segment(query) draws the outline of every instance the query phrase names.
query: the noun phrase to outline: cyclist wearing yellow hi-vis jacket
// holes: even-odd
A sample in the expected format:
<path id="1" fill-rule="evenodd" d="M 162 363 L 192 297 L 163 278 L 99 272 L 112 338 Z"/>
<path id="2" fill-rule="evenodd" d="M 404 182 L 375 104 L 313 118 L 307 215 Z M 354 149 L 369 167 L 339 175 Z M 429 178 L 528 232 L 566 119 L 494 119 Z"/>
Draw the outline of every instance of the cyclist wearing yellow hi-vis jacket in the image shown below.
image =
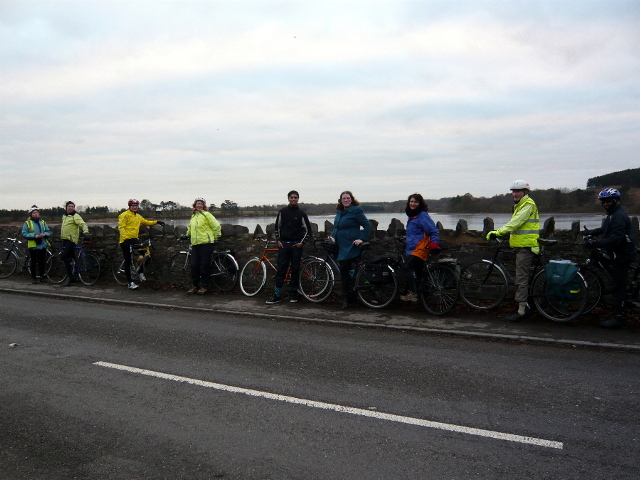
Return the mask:
<path id="1" fill-rule="evenodd" d="M 535 258 L 539 253 L 538 239 L 540 226 L 538 209 L 535 203 L 529 196 L 531 188 L 529 183 L 523 180 L 515 180 L 510 187 L 514 204 L 512 219 L 502 227 L 487 234 L 487 241 L 494 236 L 510 235 L 510 246 L 516 250 L 516 274 L 515 278 L 516 288 L 515 300 L 518 304 L 518 311 L 514 314 L 506 317 L 507 321 L 518 322 L 524 320 L 528 314 L 528 281 L 531 267 Z"/>
<path id="2" fill-rule="evenodd" d="M 75 203 L 71 201 L 67 201 L 65 205 L 66 213 L 62 216 L 61 234 L 60 234 L 63 245 L 62 258 L 66 266 L 67 274 L 63 286 L 69 286 L 72 281 L 77 281 L 73 276 L 73 268 L 72 263 L 75 253 L 75 248 L 78 244 L 81 232 L 86 240 L 89 238 L 88 228 L 86 224 L 79 214 L 75 210 Z"/>
<path id="3" fill-rule="evenodd" d="M 45 221 L 40 218 L 38 206 L 34 205 L 29 210 L 29 218 L 24 224 L 22 230 L 22 236 L 28 240 L 27 244 L 31 260 L 31 269 L 32 283 L 37 283 L 36 268 L 37 266 L 40 277 L 40 282 L 44 283 L 47 281 L 45 275 L 46 249 L 49 244 L 47 238 L 51 236 L 50 230 Z"/>
<path id="4" fill-rule="evenodd" d="M 195 293 L 202 294 L 206 293 L 210 281 L 211 273 L 211 262 L 215 244 L 221 236 L 221 227 L 219 223 L 211 213 L 207 211 L 206 200 L 201 197 L 197 197 L 193 203 L 193 213 L 187 230 L 186 235 L 190 239 L 192 247 L 191 256 L 191 268 L 192 286 L 188 293 L 191 294 Z"/>
<path id="5" fill-rule="evenodd" d="M 129 209 L 122 213 L 118 217 L 118 229 L 120 233 L 120 237 L 119 241 L 125 262 L 125 265 L 131 266 L 131 245 L 140 243 L 138 238 L 140 226 L 143 225 L 151 226 L 156 224 L 164 226 L 164 222 L 160 221 L 153 221 L 147 220 L 137 213 L 139 208 L 139 201 L 131 198 L 128 202 Z M 128 282 L 128 288 L 133 290 L 140 287 L 133 282 L 131 274 L 130 268 L 125 268 L 125 272 Z M 141 280 L 144 280 L 144 274 L 141 270 L 138 274 Z"/>

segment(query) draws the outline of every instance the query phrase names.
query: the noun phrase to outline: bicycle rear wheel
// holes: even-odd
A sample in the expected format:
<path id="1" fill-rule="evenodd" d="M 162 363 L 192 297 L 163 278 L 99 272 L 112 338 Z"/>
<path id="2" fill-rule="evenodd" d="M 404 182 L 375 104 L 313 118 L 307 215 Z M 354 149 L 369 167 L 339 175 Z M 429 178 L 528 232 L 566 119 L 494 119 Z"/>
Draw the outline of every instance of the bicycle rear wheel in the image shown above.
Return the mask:
<path id="1" fill-rule="evenodd" d="M 116 282 L 121 285 L 127 285 L 128 282 L 125 270 L 125 261 L 122 252 L 119 247 L 114 253 L 111 264 L 111 268 L 112 274 Z M 128 268 L 132 268 L 129 265 Z"/>
<path id="2" fill-rule="evenodd" d="M 231 291 L 237 285 L 239 274 L 239 268 L 235 259 L 231 254 L 225 253 L 214 253 L 212 257 L 212 282 L 220 291 L 227 292 Z"/>
<path id="3" fill-rule="evenodd" d="M 531 288 L 531 295 L 538 311 L 544 316 L 552 321 L 563 322 L 571 321 L 583 313 L 588 299 L 588 288 L 582 274 L 577 272 L 576 287 L 567 292 L 563 289 L 554 288 L 548 285 L 545 272 L 543 269 L 534 278 Z"/>
<path id="4" fill-rule="evenodd" d="M 7 278 L 11 276 L 15 271 L 17 267 L 18 263 L 18 259 L 16 255 L 9 249 L 6 248 L 0 251 L 0 278 Z"/>
<path id="5" fill-rule="evenodd" d="M 460 290 L 458 277 L 452 268 L 447 266 L 435 263 L 437 264 L 427 264 L 424 272 L 423 285 L 423 290 L 420 295 L 423 305 L 428 312 L 434 315 L 444 315 L 453 309 L 458 299 Z"/>
<path id="6" fill-rule="evenodd" d="M 186 252 L 180 252 L 174 255 L 170 261 L 169 275 L 173 283 L 179 286 L 184 287 L 188 286 L 191 280 L 189 256 Z"/>
<path id="7" fill-rule="evenodd" d="M 254 296 L 260 292 L 266 283 L 267 274 L 266 267 L 263 262 L 261 262 L 259 258 L 255 257 L 246 262 L 242 269 L 239 282 L 242 293 L 247 296 Z"/>
<path id="8" fill-rule="evenodd" d="M 495 308 L 503 301 L 507 294 L 508 288 L 508 283 L 506 275 L 501 268 L 491 261 L 487 260 L 482 260 L 469 264 L 463 268 L 460 277 L 460 295 L 465 303 L 471 307 L 482 310 L 489 310 Z"/>
<path id="9" fill-rule="evenodd" d="M 327 299 L 333 291 L 335 284 L 335 280 L 333 270 L 324 260 L 312 259 L 305 262 L 300 271 L 299 290 L 306 299 L 311 302 L 318 303 Z"/>
<path id="10" fill-rule="evenodd" d="M 62 258 L 62 253 L 58 253 L 51 256 L 47 261 L 46 269 L 47 273 L 47 277 L 50 282 L 54 284 L 59 284 L 63 282 L 67 276 L 66 266 Z"/>
<path id="11" fill-rule="evenodd" d="M 373 283 L 368 280 L 364 265 L 361 264 L 358 269 L 358 272 L 355 279 L 355 288 L 360 301 L 365 305 L 371 308 L 383 308 L 389 305 L 395 297 L 397 292 L 397 279 L 394 271 L 387 265 L 383 265 L 388 268 L 390 273 L 387 280 L 383 282 L 377 282 Z"/>
<path id="12" fill-rule="evenodd" d="M 93 285 L 98 281 L 100 274 L 100 259 L 96 254 L 89 252 L 85 252 L 76 260 L 76 268 L 80 281 L 85 285 L 89 286 Z"/>

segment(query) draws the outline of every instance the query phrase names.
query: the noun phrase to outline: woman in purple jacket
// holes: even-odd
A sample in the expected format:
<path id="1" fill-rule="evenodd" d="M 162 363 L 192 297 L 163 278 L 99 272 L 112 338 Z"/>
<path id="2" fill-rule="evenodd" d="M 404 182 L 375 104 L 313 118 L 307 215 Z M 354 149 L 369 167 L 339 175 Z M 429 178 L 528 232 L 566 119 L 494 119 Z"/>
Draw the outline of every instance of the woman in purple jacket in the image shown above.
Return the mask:
<path id="1" fill-rule="evenodd" d="M 429 252 L 435 250 L 439 250 L 439 231 L 435 224 L 427 212 L 428 206 L 420 193 L 414 193 L 408 197 L 405 211 L 408 217 L 406 232 L 406 251 L 407 261 L 406 265 L 407 273 L 407 286 L 408 293 L 399 297 L 405 301 L 418 301 L 416 285 L 421 283 L 424 264 L 428 257 Z"/>

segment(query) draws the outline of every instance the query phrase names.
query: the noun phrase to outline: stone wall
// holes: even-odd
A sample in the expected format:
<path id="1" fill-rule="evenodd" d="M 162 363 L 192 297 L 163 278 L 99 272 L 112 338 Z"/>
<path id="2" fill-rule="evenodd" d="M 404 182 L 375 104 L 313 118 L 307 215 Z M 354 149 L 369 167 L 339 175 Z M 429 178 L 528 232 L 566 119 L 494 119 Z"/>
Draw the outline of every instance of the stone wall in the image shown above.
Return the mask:
<path id="1" fill-rule="evenodd" d="M 497 243 L 485 241 L 486 233 L 494 229 L 494 221 L 490 218 L 485 218 L 483 232 L 468 230 L 466 221 L 460 219 L 455 230 L 446 230 L 438 223 L 441 234 L 441 258 L 454 258 L 463 265 L 479 258 L 490 258 L 495 250 Z M 259 225 L 252 234 L 246 227 L 228 224 L 222 224 L 223 237 L 218 248 L 231 250 L 241 265 L 248 259 L 261 253 L 265 243 L 261 238 L 274 239 L 274 224 L 269 225 L 264 233 Z M 171 257 L 177 252 L 186 248 L 186 243 L 178 240 L 179 236 L 187 232 L 185 226 L 155 225 L 150 227 L 141 227 L 140 240 L 151 238 L 154 248 L 153 254 L 157 264 L 166 267 Z M 559 241 L 551 250 L 549 254 L 555 258 L 568 258 L 576 260 L 585 257 L 585 251 L 582 247 L 582 239 L 580 223 L 575 221 L 570 230 L 555 230 L 555 221 L 551 216 L 544 223 L 541 235 L 546 238 L 554 238 Z M 372 219 L 372 230 L 370 239 L 373 253 L 396 252 L 400 249 L 395 237 L 404 234 L 404 222 L 394 218 L 386 229 L 381 229 L 376 221 Z M 98 252 L 104 266 L 108 266 L 113 253 L 118 247 L 119 236 L 116 229 L 107 225 L 89 224 L 92 241 L 90 250 Z M 0 240 L 8 237 L 21 239 L 21 226 L 0 226 Z M 312 224 L 315 238 L 326 238 L 334 226 L 326 220 L 320 231 L 317 224 Z M 54 250 L 58 250 L 61 243 L 59 238 L 60 225 L 53 225 L 51 240 Z M 307 255 L 323 255 L 323 251 L 317 251 L 312 244 L 304 248 Z M 632 217 L 632 227 L 636 235 L 636 239 L 640 239 L 638 217 Z M 162 268 L 165 280 L 169 281 L 166 268 Z"/>

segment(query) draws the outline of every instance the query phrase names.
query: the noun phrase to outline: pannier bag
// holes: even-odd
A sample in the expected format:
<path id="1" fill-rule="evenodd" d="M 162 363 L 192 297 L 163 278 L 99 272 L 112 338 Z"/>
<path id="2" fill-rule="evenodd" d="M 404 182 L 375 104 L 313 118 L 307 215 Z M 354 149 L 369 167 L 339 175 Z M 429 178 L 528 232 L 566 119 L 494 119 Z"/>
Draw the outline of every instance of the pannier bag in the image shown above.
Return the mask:
<path id="1" fill-rule="evenodd" d="M 568 260 L 551 260 L 545 267 L 545 272 L 547 284 L 547 293 L 562 299 L 568 299 L 580 293 L 581 285 L 580 279 L 578 275 L 579 269 L 575 264 Z"/>
<path id="2" fill-rule="evenodd" d="M 369 283 L 373 284 L 388 283 L 392 281 L 392 271 L 386 262 L 384 263 L 368 263 L 364 265 L 365 275 Z"/>

